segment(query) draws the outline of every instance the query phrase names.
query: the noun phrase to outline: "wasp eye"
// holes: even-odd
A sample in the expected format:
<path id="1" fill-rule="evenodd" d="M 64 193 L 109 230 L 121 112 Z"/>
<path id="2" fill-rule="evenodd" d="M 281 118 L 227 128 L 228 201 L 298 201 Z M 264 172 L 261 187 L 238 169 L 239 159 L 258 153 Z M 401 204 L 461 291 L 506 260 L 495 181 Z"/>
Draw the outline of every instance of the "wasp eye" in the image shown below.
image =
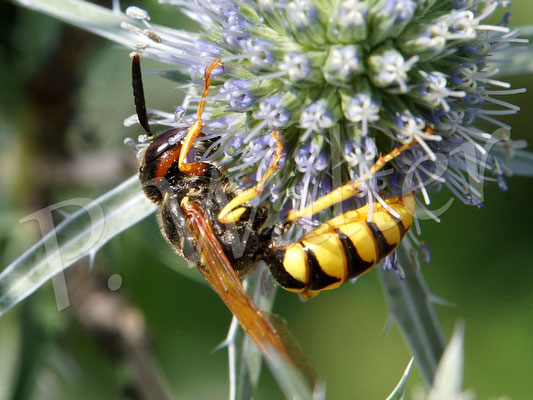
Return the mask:
<path id="1" fill-rule="evenodd" d="M 151 142 L 146 151 L 144 158 L 145 164 L 150 164 L 158 158 L 165 152 L 175 146 L 181 140 L 188 128 L 178 128 L 169 130 L 158 136 Z"/>

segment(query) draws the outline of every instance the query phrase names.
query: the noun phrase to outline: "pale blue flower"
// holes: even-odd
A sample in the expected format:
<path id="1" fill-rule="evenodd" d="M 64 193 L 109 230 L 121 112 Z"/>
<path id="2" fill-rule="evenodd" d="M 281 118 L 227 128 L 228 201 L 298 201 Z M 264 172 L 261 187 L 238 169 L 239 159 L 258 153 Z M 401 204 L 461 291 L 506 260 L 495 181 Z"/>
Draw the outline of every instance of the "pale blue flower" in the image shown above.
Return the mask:
<path id="1" fill-rule="evenodd" d="M 390 165 L 391 173 L 371 177 L 361 185 L 363 195 L 355 201 L 360 205 L 411 190 L 421 193 L 425 201 L 429 203 L 429 188 L 446 187 L 466 204 L 480 204 L 483 194 L 472 182 L 472 167 L 481 169 L 505 188 L 500 162 L 490 152 L 500 139 L 474 125 L 477 120 L 489 121 L 495 129 L 508 126 L 497 121 L 497 115 L 517 112 L 517 108 L 495 97 L 509 92 L 507 84 L 491 78 L 495 71 L 486 65 L 493 55 L 517 41 L 517 32 L 507 28 L 507 15 L 499 25 L 485 25 L 484 20 L 508 2 L 485 0 L 454 1 L 364 0 L 327 1 L 309 0 L 285 1 L 198 1 L 171 0 L 162 2 L 176 5 L 202 26 L 201 34 L 157 29 L 150 25 L 148 13 L 136 8 L 128 8 L 128 15 L 142 22 L 145 28 L 133 27 L 133 20 L 123 26 L 139 36 L 139 49 L 144 55 L 189 71 L 193 84 L 187 86 L 186 116 L 181 120 L 160 119 L 170 126 L 181 126 L 192 117 L 203 86 L 202 72 L 215 58 L 224 62 L 224 69 L 216 71 L 204 113 L 206 139 L 211 142 L 202 158 L 226 167 L 227 174 L 240 185 L 249 186 L 260 179 L 272 157 L 274 144 L 269 131 L 280 130 L 286 157 L 267 184 L 261 201 L 268 207 L 275 199 L 287 209 L 303 207 L 312 203 L 326 186 L 334 188 L 367 174 L 379 155 L 411 141 L 418 143 Z M 315 218 L 325 219 L 327 212 Z"/>

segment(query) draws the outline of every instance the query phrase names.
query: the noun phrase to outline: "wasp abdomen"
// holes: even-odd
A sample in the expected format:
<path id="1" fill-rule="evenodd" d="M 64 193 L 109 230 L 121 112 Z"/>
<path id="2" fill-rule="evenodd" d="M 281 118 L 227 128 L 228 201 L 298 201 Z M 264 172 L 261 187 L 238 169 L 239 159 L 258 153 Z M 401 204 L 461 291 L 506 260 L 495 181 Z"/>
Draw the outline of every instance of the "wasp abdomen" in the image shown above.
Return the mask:
<path id="1" fill-rule="evenodd" d="M 273 275 L 280 285 L 289 290 L 311 296 L 322 290 L 334 289 L 346 281 L 366 272 L 395 249 L 411 226 L 414 203 L 413 195 L 402 198 L 391 198 L 386 200 L 388 207 L 398 214 L 399 218 L 395 217 L 379 203 L 373 203 L 370 221 L 368 205 L 329 220 L 303 237 L 300 241 L 287 246 L 284 251 L 282 262 L 272 269 Z"/>

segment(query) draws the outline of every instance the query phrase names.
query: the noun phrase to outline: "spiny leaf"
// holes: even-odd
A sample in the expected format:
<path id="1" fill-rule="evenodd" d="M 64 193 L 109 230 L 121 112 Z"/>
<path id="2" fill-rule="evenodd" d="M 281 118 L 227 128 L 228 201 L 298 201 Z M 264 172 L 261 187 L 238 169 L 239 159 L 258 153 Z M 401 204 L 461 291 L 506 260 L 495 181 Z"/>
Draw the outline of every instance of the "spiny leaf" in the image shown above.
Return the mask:
<path id="1" fill-rule="evenodd" d="M 230 400 L 244 400 L 252 398 L 254 392 L 258 382 L 263 358 L 259 349 L 255 346 L 250 338 L 242 329 L 234 316 L 226 341 L 228 345 L 230 377 Z M 270 312 L 273 305 L 275 294 L 275 287 L 272 283 L 272 279 L 266 279 L 263 266 L 256 266 L 255 270 L 247 276 L 244 283 L 245 288 L 261 310 L 264 312 Z"/>
<path id="2" fill-rule="evenodd" d="M 0 273 L 0 315 L 28 296 L 50 279 L 82 258 L 93 254 L 112 238 L 149 215 L 155 210 L 155 206 L 148 201 L 142 192 L 138 177 L 134 176 L 96 200 L 82 199 L 72 199 L 41 210 L 21 220 L 26 221 L 45 218 L 51 221 L 51 211 L 66 206 L 77 206 L 83 207 L 62 222 Z M 68 299 L 61 274 L 55 280 L 56 297 L 60 310 L 68 305 Z M 61 297 L 63 289 L 65 296 Z"/>
<path id="3" fill-rule="evenodd" d="M 86 30 L 132 49 L 143 40 L 150 43 L 150 39 L 143 37 L 121 27 L 121 23 L 126 22 L 136 26 L 136 22 L 121 12 L 108 9 L 86 1 L 76 0 L 13 0 L 14 3 L 50 16 L 67 23 Z M 164 27 L 154 25 L 160 33 L 168 30 Z M 179 31 L 181 35 L 188 37 L 192 36 L 189 32 L 183 31 Z M 150 57 L 150 50 L 144 53 Z M 178 31 L 173 28 L 173 32 Z M 146 28 L 141 25 L 142 29 Z"/>
<path id="4" fill-rule="evenodd" d="M 431 300 L 431 295 L 419 270 L 416 262 L 416 258 L 411 256 L 412 252 L 409 243 L 404 239 L 397 250 L 400 265 L 405 274 L 405 279 L 401 280 L 394 271 L 386 271 L 382 268 L 377 268 L 379 278 L 381 282 L 389 310 L 394 320 L 398 323 L 403 334 L 407 341 L 421 371 L 427 383 L 432 384 L 439 360 L 444 350 L 445 342 L 443 333 Z"/>
<path id="5" fill-rule="evenodd" d="M 387 400 L 400 400 L 404 399 L 405 393 L 405 389 L 407 381 L 414 359 L 414 357 L 412 357 L 409 362 L 400 380 L 397 385 L 393 391 L 386 399 Z"/>

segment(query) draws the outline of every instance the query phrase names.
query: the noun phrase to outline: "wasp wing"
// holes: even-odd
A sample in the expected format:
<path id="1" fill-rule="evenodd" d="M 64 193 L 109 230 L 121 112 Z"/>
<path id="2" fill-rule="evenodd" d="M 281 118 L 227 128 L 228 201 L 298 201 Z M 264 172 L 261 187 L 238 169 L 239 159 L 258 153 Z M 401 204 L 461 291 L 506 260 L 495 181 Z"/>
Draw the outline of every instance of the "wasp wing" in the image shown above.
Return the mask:
<path id="1" fill-rule="evenodd" d="M 237 319 L 244 330 L 252 339 L 264 355 L 272 360 L 278 360 L 281 353 L 287 360 L 292 361 L 289 353 L 277 331 L 267 319 L 245 290 L 225 254 L 208 220 L 197 205 L 185 198 L 181 204 L 190 234 L 197 239 L 201 260 L 198 267 L 204 277 Z"/>

